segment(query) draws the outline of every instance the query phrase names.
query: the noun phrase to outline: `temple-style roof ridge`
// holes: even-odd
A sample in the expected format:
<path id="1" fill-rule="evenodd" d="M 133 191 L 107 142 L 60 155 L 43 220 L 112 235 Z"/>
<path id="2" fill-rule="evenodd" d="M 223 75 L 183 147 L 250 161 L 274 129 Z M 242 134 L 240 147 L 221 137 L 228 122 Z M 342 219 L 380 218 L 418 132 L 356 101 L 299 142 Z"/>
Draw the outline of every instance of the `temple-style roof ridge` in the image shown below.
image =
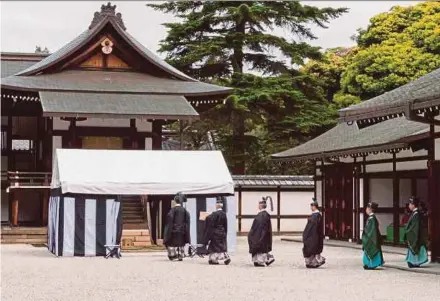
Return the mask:
<path id="1" fill-rule="evenodd" d="M 89 29 L 91 29 L 101 22 L 106 16 L 114 18 L 114 19 L 119 26 L 124 30 L 126 30 L 126 28 L 122 19 L 122 14 L 120 13 L 116 13 L 116 5 L 112 6 L 110 2 L 106 5 L 103 4 L 101 7 L 101 11 L 99 12 L 95 12 L 94 17 L 89 27 Z"/>
<path id="2" fill-rule="evenodd" d="M 190 77 L 167 63 L 161 58 L 149 50 L 127 32 L 120 13 L 115 13 L 116 5 L 112 6 L 109 4 L 101 6 L 101 13 L 95 13 L 91 26 L 70 42 L 55 52 L 39 62 L 16 74 L 18 76 L 30 76 L 42 73 L 50 67 L 66 59 L 97 36 L 106 25 L 110 24 L 125 42 L 126 42 L 139 54 L 150 63 L 156 66 L 171 76 L 179 80 L 197 82 L 197 80 Z"/>

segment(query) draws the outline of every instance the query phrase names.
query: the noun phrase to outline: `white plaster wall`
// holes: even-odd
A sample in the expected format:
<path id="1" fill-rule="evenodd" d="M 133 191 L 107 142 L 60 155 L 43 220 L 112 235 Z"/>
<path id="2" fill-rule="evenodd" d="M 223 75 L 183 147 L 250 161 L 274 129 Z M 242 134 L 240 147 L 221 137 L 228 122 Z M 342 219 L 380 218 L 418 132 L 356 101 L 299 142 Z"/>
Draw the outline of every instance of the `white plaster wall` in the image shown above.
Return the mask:
<path id="1" fill-rule="evenodd" d="M 323 197 L 322 192 L 322 181 L 316 181 L 316 187 L 315 185 L 316 195 L 316 199 L 319 205 L 322 206 L 323 202 L 322 201 Z"/>
<path id="2" fill-rule="evenodd" d="M 7 222 L 9 219 L 9 202 L 8 195 L 5 190 L 2 189 L 1 192 L 1 221 L 3 222 Z"/>
<path id="3" fill-rule="evenodd" d="M 376 216 L 379 222 L 379 228 L 382 235 L 386 235 L 386 229 L 390 223 L 391 224 L 393 221 L 393 214 L 389 213 L 377 213 Z"/>
<path id="4" fill-rule="evenodd" d="M 313 196 L 313 191 L 296 191 L 292 192 L 280 192 L 281 204 L 281 215 L 302 215 L 310 213 L 310 203 Z M 256 215 L 258 212 L 258 203 L 262 196 L 271 196 L 274 203 L 274 212 L 268 212 L 275 216 L 278 209 L 277 196 L 277 192 L 262 191 L 256 192 L 242 191 L 242 215 Z M 307 219 L 281 219 L 280 226 L 280 230 L 285 232 L 289 231 L 303 231 L 306 223 Z M 242 224 L 241 232 L 247 232 L 250 230 L 253 220 L 254 219 L 242 219 Z M 277 221 L 274 217 L 272 220 L 272 228 L 275 232 L 277 228 Z M 238 200 L 238 194 L 236 191 L 235 196 L 237 200 Z M 237 202 L 237 213 L 238 211 L 238 201 Z"/>
<path id="5" fill-rule="evenodd" d="M 52 137 L 52 141 L 53 155 L 57 154 L 56 153 L 56 149 L 61 149 L 62 147 L 62 137 L 60 136 L 54 136 Z"/>
<path id="6" fill-rule="evenodd" d="M 400 179 L 399 188 L 399 206 L 401 207 L 405 207 L 406 203 L 407 203 L 409 198 L 412 196 L 411 189 L 411 180 L 409 179 Z"/>
<path id="7" fill-rule="evenodd" d="M 381 164 L 376 164 L 366 165 L 366 172 L 368 173 L 377 172 L 381 172 L 392 171 L 392 163 L 383 163 Z"/>
<path id="8" fill-rule="evenodd" d="M 53 118 L 53 129 L 56 130 L 68 130 L 70 122 L 68 121 L 62 120 L 59 118 Z"/>
<path id="9" fill-rule="evenodd" d="M 8 125 L 8 117 L 6 116 L 1 116 L 1 125 Z"/>
<path id="10" fill-rule="evenodd" d="M 367 201 L 373 201 L 378 203 L 380 207 L 392 207 L 393 203 L 393 192 L 392 179 L 370 179 L 370 190 L 369 192 L 370 200 Z"/>
<path id="11" fill-rule="evenodd" d="M 152 138 L 145 138 L 145 149 L 148 150 L 152 150 Z"/>

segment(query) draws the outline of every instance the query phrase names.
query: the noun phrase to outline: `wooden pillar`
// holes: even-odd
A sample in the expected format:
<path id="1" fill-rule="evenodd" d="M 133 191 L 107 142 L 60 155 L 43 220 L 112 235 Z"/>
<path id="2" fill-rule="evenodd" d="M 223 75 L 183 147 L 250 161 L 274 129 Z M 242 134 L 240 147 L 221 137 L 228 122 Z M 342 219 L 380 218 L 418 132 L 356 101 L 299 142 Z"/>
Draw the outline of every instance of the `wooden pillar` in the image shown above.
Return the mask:
<path id="1" fill-rule="evenodd" d="M 136 119 L 130 119 L 130 141 L 131 149 L 139 149 L 139 145 L 137 137 Z"/>
<path id="2" fill-rule="evenodd" d="M 240 233 L 242 230 L 242 187 L 240 186 L 238 186 L 238 232 Z"/>
<path id="3" fill-rule="evenodd" d="M 366 205 L 370 200 L 370 179 L 367 173 L 366 166 L 366 156 L 364 156 L 363 161 L 363 208 L 362 206 L 363 213 L 366 206 Z M 362 216 L 364 217 L 362 222 L 363 222 L 364 225 L 367 218 L 367 215 L 365 214 Z"/>
<path id="4" fill-rule="evenodd" d="M 281 187 L 279 186 L 277 186 L 277 220 L 277 230 L 278 234 L 280 233 L 280 229 L 281 215 Z"/>
<path id="5" fill-rule="evenodd" d="M 180 146 L 180 150 L 183 150 L 183 120 L 179 120 L 179 134 Z"/>
<path id="6" fill-rule="evenodd" d="M 76 126 L 76 121 L 75 119 L 71 119 L 70 122 L 69 130 L 70 134 L 70 141 L 68 142 L 69 148 L 76 148 L 77 144 Z"/>
<path id="7" fill-rule="evenodd" d="M 354 233 L 353 238 L 355 242 L 359 242 L 360 240 L 360 170 L 361 166 L 356 164 L 357 163 L 357 159 L 358 158 L 354 157 L 354 175 L 353 173 L 354 179 L 354 193 Z"/>
<path id="8" fill-rule="evenodd" d="M 7 176 L 6 174 L 7 182 L 7 186 L 10 186 L 11 184 L 9 180 L 8 172 L 14 170 L 15 168 L 15 164 L 13 155 L 12 150 L 12 114 L 11 110 L 8 110 L 8 118 L 7 139 L 7 157 L 8 155 L 7 162 Z M 14 197 L 13 190 L 9 190 L 8 199 L 8 206 L 9 222 L 12 226 L 12 217 L 13 199 Z"/>
<path id="9" fill-rule="evenodd" d="M 429 228 L 431 243 L 431 261 L 440 263 L 440 189 L 439 185 L 440 181 L 440 161 L 429 160 L 428 163 L 428 182 L 429 214 Z"/>
<path id="10" fill-rule="evenodd" d="M 12 201 L 12 216 L 11 225 L 15 227 L 18 226 L 18 222 L 19 206 L 19 202 L 17 198 L 15 196 Z"/>
<path id="11" fill-rule="evenodd" d="M 162 127 L 163 121 L 161 120 L 153 120 L 152 125 L 152 149 L 155 150 L 161 150 L 162 148 Z"/>
<path id="12" fill-rule="evenodd" d="M 393 160 L 392 164 L 393 168 L 393 243 L 398 245 L 399 241 L 399 196 L 400 192 L 399 183 L 400 181 L 398 177 L 397 170 L 396 154 L 397 153 L 393 152 Z"/>

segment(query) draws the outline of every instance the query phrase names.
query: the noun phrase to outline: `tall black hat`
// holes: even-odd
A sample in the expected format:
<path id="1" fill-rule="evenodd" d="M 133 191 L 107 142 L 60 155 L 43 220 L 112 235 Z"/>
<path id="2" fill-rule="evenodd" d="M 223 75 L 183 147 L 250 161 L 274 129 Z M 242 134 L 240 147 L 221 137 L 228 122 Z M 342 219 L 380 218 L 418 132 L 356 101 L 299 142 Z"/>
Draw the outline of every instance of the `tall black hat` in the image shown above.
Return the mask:
<path id="1" fill-rule="evenodd" d="M 367 204 L 367 208 L 371 208 L 373 211 L 377 210 L 379 206 L 378 204 L 374 202 L 371 202 Z"/>
<path id="2" fill-rule="evenodd" d="M 224 204 L 226 200 L 227 199 L 223 196 L 218 196 L 216 199 L 216 203 L 220 204 Z"/>
<path id="3" fill-rule="evenodd" d="M 178 192 L 175 196 L 174 199 L 177 203 L 182 204 L 184 201 L 185 203 L 187 199 L 186 198 L 186 194 L 185 196 L 182 192 Z"/>
<path id="4" fill-rule="evenodd" d="M 271 202 L 270 203 L 270 210 L 273 211 L 273 201 L 271 197 L 269 196 L 265 196 L 267 197 L 262 197 L 262 200 L 258 202 L 260 203 L 258 204 L 266 205 L 267 207 L 267 201 Z"/>
<path id="5" fill-rule="evenodd" d="M 418 198 L 414 196 L 413 196 L 410 198 L 409 199 L 408 203 L 411 204 L 412 204 L 416 207 L 418 207 L 420 205 L 420 201 L 419 198 Z"/>
<path id="6" fill-rule="evenodd" d="M 314 198 L 313 196 L 312 201 L 310 205 L 312 206 L 319 207 L 319 205 L 315 197 Z"/>

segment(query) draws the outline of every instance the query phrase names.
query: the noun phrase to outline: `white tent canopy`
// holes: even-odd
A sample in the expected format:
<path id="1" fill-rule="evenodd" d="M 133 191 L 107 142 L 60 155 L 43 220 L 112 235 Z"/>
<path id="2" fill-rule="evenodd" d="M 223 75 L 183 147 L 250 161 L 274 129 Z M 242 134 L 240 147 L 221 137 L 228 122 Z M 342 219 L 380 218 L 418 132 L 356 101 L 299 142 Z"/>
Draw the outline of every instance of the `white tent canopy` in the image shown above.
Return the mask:
<path id="1" fill-rule="evenodd" d="M 61 188 L 62 193 L 99 194 L 116 195 L 171 195 L 180 192 L 190 195 L 234 194 L 234 184 L 222 154 L 220 151 L 157 151 L 135 150 L 96 150 L 74 149 L 57 149 L 54 158 L 51 189 Z"/>

